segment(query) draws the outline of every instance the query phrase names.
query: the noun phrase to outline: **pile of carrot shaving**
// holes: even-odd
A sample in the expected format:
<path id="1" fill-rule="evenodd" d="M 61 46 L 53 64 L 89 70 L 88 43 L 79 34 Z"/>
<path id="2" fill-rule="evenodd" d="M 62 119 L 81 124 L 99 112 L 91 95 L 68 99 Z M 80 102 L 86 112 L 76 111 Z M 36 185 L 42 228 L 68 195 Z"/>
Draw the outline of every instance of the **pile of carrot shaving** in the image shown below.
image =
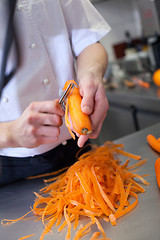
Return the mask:
<path id="1" fill-rule="evenodd" d="M 97 226 L 98 230 L 92 234 L 90 240 L 100 239 L 109 240 L 100 222 L 101 219 L 114 225 L 116 224 L 117 219 L 134 209 L 138 202 L 138 193 L 142 193 L 146 190 L 140 185 L 139 181 L 144 185 L 150 184 L 145 180 L 143 176 L 138 175 L 135 170 L 146 162 L 146 159 L 142 160 L 141 157 L 124 151 L 122 144 L 114 144 L 113 142 L 107 141 L 104 145 L 99 147 L 95 145 L 92 146 L 92 150 L 81 155 L 76 163 L 69 167 L 67 171 L 52 179 L 54 181 L 41 188 L 39 193 L 35 193 L 36 196 L 32 211 L 44 225 L 44 229 L 39 240 L 43 240 L 46 234 L 51 231 L 53 225 L 57 225 L 59 233 L 67 226 L 67 232 L 65 240 L 71 239 L 71 229 L 76 230 L 73 240 L 78 240 L 91 231 L 91 227 L 94 223 Z M 83 225 L 81 223 L 81 218 L 86 216 L 89 220 L 87 224 Z M 126 162 L 122 164 L 119 155 L 127 156 Z M 130 158 L 137 160 L 137 162 L 131 166 L 129 166 Z M 2 224 L 7 224 L 9 220 L 6 219 L 2 220 Z M 49 183 L 50 179 L 44 181 Z M 13 222 L 18 220 L 10 220 Z"/>

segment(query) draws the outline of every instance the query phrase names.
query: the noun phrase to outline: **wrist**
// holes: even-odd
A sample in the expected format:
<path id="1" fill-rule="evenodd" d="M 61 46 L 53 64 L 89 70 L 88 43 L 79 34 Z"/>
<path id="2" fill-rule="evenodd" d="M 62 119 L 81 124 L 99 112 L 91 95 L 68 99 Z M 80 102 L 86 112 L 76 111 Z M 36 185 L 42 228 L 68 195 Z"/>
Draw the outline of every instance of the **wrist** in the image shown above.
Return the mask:
<path id="1" fill-rule="evenodd" d="M 78 81 L 79 80 L 80 80 L 84 78 L 84 77 L 89 75 L 97 79 L 102 80 L 105 72 L 104 66 L 101 64 L 97 62 L 97 63 L 92 64 L 94 65 L 89 65 L 77 72 Z"/>
<path id="2" fill-rule="evenodd" d="M 13 132 L 14 128 L 14 121 L 10 122 L 8 122 L 0 123 L 0 133 L 1 131 L 0 138 L 0 148 L 4 148 L 15 147 L 14 136 Z"/>
<path id="3" fill-rule="evenodd" d="M 97 43 L 93 44 L 92 44 L 84 49 L 79 55 L 77 59 L 77 73 L 78 79 L 80 79 L 86 75 L 86 74 L 91 73 L 96 76 L 99 76 L 99 79 L 102 79 L 104 75 L 107 68 L 108 60 L 108 56 L 106 51 L 102 45 L 103 44 Z"/>

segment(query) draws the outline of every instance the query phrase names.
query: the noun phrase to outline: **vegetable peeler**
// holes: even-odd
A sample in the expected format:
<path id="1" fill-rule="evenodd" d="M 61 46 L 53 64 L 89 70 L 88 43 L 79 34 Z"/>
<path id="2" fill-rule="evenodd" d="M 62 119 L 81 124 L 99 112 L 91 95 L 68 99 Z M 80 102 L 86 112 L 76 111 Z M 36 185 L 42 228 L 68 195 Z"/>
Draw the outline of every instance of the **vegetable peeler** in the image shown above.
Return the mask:
<path id="1" fill-rule="evenodd" d="M 67 88 L 63 93 L 59 101 L 59 103 L 65 112 L 66 100 L 70 93 L 73 88 L 77 86 L 73 83 L 70 83 Z"/>

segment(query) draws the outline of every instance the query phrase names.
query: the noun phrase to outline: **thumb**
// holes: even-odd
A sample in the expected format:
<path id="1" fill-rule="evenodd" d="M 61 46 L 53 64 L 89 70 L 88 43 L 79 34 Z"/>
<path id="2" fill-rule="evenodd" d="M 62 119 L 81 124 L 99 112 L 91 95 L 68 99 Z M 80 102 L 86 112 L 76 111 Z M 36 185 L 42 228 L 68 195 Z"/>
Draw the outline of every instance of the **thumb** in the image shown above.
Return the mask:
<path id="1" fill-rule="evenodd" d="M 77 142 L 77 144 L 81 149 L 83 147 L 85 143 L 88 139 L 89 137 L 86 135 L 80 135 Z"/>
<path id="2" fill-rule="evenodd" d="M 93 92 L 89 90 L 86 89 L 84 92 L 83 96 L 82 97 L 81 107 L 83 112 L 88 115 L 89 115 L 93 112 L 94 104 L 95 92 Z"/>

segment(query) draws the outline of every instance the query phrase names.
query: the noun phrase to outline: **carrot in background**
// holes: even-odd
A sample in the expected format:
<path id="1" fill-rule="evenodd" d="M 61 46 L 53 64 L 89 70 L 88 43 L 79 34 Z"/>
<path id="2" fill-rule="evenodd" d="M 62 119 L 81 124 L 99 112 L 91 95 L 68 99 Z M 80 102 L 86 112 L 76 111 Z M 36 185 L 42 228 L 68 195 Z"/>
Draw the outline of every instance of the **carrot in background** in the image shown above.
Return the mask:
<path id="1" fill-rule="evenodd" d="M 151 147 L 156 151 L 160 153 L 160 141 L 159 140 L 155 138 L 156 137 L 150 134 L 148 135 L 147 136 L 147 141 L 150 146 Z"/>
<path id="2" fill-rule="evenodd" d="M 156 179 L 159 187 L 160 189 L 160 157 L 156 159 L 158 160 L 155 161 L 155 167 Z"/>

